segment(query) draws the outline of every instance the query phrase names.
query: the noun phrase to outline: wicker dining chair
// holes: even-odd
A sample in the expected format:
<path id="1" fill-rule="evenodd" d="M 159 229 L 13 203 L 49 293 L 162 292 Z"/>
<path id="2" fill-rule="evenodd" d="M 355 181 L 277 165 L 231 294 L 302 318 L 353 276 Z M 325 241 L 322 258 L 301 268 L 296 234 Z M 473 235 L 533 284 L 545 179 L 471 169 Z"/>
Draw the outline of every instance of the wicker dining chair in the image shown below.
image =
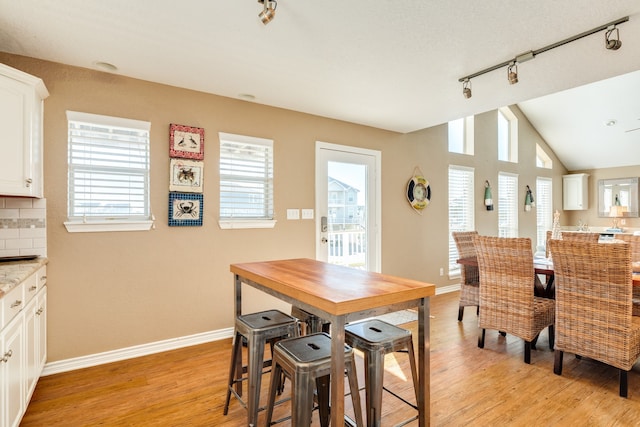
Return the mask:
<path id="1" fill-rule="evenodd" d="M 556 289 L 556 333 L 554 374 L 562 375 L 563 352 L 570 352 L 578 356 L 591 358 L 619 369 L 619 395 L 627 398 L 627 375 L 640 355 L 640 318 L 632 315 L 632 300 L 631 253 L 629 244 L 600 244 L 557 240 L 550 243 L 554 266 Z"/>
<path id="2" fill-rule="evenodd" d="M 460 265 L 461 274 L 460 293 L 458 317 L 458 321 L 463 321 L 464 309 L 467 305 L 476 307 L 476 313 L 478 313 L 479 307 L 479 271 L 477 266 Z M 476 257 L 476 252 L 474 244 L 474 237 L 478 235 L 478 231 L 463 231 L 459 232 L 451 232 L 457 248 L 459 258 Z"/>
<path id="3" fill-rule="evenodd" d="M 524 362 L 530 364 L 532 344 L 543 329 L 549 327 L 549 348 L 553 350 L 554 336 L 554 300 L 534 296 L 534 280 L 535 274 L 531 242 L 530 238 L 506 238 L 483 236 L 476 236 L 475 241 L 481 283 L 479 295 L 480 310 L 478 347 L 483 348 L 486 329 L 493 329 L 516 336 L 524 340 Z"/>
<path id="4" fill-rule="evenodd" d="M 615 239 L 623 241 L 629 243 L 630 247 L 631 255 L 631 260 L 636 263 L 640 262 L 640 236 L 636 235 L 628 234 L 615 234 Z M 633 287 L 632 292 L 632 311 L 634 316 L 640 316 L 640 288 Z"/>
<path id="5" fill-rule="evenodd" d="M 562 240 L 572 241 L 593 242 L 598 242 L 600 237 L 600 233 L 586 232 L 568 232 L 562 233 L 561 231 L 560 235 Z M 546 257 L 548 258 L 550 254 L 549 249 L 549 242 L 551 239 L 552 231 L 547 231 L 546 236 Z"/>

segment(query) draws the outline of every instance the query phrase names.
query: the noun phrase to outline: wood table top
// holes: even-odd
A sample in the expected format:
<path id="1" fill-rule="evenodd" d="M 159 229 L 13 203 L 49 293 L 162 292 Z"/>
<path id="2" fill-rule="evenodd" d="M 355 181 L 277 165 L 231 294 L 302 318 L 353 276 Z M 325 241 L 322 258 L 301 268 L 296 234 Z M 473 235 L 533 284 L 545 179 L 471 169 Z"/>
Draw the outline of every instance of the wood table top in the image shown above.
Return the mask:
<path id="1" fill-rule="evenodd" d="M 231 264 L 230 271 L 241 277 L 259 283 L 264 286 L 335 315 L 341 315 L 431 296 L 435 295 L 435 285 L 419 281 L 331 264 L 311 259 L 302 258 L 284 260 Z"/>

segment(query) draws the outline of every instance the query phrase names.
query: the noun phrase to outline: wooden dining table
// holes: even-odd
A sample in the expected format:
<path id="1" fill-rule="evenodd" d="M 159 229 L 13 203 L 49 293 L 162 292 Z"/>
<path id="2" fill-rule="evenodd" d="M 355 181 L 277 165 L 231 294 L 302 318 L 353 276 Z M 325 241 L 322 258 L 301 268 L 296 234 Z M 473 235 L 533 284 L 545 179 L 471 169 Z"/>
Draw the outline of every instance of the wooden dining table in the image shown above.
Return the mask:
<path id="1" fill-rule="evenodd" d="M 235 298 L 235 316 L 242 315 L 242 284 L 246 284 L 294 305 L 331 322 L 332 365 L 331 370 L 331 427 L 350 423 L 344 414 L 344 363 L 345 323 L 410 308 L 417 308 L 418 316 L 418 381 L 417 400 L 419 427 L 429 426 L 430 420 L 430 297 L 435 294 L 435 285 L 419 281 L 301 258 L 260 262 L 231 264 L 230 271 L 234 274 Z M 250 414 L 255 408 L 248 408 Z"/>
<path id="2" fill-rule="evenodd" d="M 552 298 L 555 296 L 554 275 L 553 262 L 547 259 L 535 258 L 533 264 L 535 273 L 546 276 L 546 288 L 540 289 L 541 283 L 535 283 L 536 288 L 535 289 L 536 295 Z M 478 266 L 477 257 L 458 258 L 457 263 L 463 265 Z M 635 287 L 640 287 L 640 273 L 634 272 L 632 275 L 632 285 Z"/>

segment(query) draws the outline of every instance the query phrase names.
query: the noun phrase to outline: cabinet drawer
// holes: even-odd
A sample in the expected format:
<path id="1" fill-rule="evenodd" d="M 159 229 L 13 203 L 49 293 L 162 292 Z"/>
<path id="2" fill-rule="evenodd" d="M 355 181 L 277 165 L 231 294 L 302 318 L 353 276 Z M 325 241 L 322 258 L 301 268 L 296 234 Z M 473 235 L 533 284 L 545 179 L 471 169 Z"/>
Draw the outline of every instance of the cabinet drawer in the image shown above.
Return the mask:
<path id="1" fill-rule="evenodd" d="M 1 309 L 0 312 L 0 330 L 12 320 L 26 305 L 25 298 L 25 281 L 13 289 L 0 300 Z"/>

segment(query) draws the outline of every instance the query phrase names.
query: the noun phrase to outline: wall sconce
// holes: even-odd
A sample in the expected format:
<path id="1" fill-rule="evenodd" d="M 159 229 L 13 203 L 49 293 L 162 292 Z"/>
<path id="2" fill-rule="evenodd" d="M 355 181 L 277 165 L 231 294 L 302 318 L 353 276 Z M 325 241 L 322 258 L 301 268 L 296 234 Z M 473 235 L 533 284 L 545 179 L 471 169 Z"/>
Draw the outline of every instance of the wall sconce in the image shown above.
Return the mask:
<path id="1" fill-rule="evenodd" d="M 531 190 L 529 186 L 527 185 L 526 187 L 525 204 L 524 208 L 525 212 L 529 212 L 534 206 L 535 208 L 535 201 Z"/>
<path id="2" fill-rule="evenodd" d="M 487 211 L 491 211 L 495 208 L 493 206 L 493 201 L 492 197 L 491 188 L 488 180 L 485 181 L 484 202 Z"/>

